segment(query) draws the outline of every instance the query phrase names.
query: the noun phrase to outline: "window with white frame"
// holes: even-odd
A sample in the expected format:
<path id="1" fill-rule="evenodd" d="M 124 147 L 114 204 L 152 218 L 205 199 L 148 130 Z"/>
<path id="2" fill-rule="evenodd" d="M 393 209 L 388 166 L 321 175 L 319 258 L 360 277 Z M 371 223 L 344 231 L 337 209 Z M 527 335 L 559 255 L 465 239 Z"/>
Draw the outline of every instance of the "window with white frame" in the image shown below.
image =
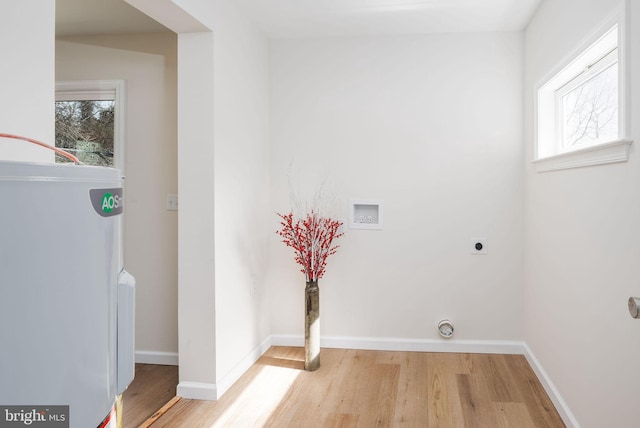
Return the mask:
<path id="1" fill-rule="evenodd" d="M 600 58 L 596 58 L 593 63 L 587 65 L 581 73 L 555 92 L 556 127 L 557 133 L 558 151 L 562 152 L 584 146 L 615 140 L 619 138 L 618 119 L 619 108 L 618 103 L 618 67 L 616 30 L 614 27 L 602 42 L 612 39 L 610 43 L 603 43 L 606 53 Z"/>
<path id="2" fill-rule="evenodd" d="M 630 141 L 626 139 L 626 122 L 624 40 L 624 13 L 618 12 L 587 40 L 566 63 L 543 84 L 538 86 L 536 102 L 536 150 L 534 162 L 538 171 L 543 171 L 623 161 L 628 157 Z"/>
<path id="3" fill-rule="evenodd" d="M 113 167 L 122 169 L 123 124 L 122 119 L 123 94 L 124 83 L 120 81 L 81 81 L 79 82 L 57 82 L 56 87 L 55 118 L 55 142 L 56 146 L 72 153 L 78 157 L 84 164 L 91 165 Z M 56 162 L 66 162 L 65 158 L 56 156 Z"/>

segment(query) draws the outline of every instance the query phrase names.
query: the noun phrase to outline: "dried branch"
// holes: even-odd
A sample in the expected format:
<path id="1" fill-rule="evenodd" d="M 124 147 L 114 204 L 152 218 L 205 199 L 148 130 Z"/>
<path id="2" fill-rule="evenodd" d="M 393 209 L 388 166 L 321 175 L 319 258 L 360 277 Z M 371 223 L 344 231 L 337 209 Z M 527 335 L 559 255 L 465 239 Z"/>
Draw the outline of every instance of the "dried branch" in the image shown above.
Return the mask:
<path id="1" fill-rule="evenodd" d="M 316 281 L 324 275 L 326 268 L 327 258 L 335 253 L 340 246 L 332 245 L 334 239 L 340 238 L 343 234 L 338 232 L 342 222 L 331 218 L 321 216 L 313 210 L 303 218 L 295 218 L 292 212 L 285 214 L 276 213 L 282 219 L 280 223 L 281 229 L 275 232 L 283 238 L 283 243 L 294 249 L 296 262 L 302 266 L 301 272 L 305 274 L 306 281 Z"/>

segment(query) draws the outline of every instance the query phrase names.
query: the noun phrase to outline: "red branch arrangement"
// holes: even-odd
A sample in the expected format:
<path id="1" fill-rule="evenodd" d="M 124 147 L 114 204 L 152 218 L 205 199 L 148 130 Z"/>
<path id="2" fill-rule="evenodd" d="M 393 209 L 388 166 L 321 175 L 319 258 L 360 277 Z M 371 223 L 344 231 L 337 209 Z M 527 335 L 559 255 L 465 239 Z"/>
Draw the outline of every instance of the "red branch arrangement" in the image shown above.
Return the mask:
<path id="1" fill-rule="evenodd" d="M 341 237 L 343 233 L 337 232 L 342 223 L 337 220 L 320 216 L 312 210 L 304 219 L 294 219 L 293 213 L 284 214 L 276 213 L 282 219 L 281 223 L 282 229 L 275 232 L 282 237 L 284 243 L 295 250 L 295 261 L 302 266 L 301 272 L 305 274 L 306 282 L 316 281 L 324 275 L 327 259 L 330 255 L 335 254 L 339 246 L 332 246 L 333 240 Z"/>

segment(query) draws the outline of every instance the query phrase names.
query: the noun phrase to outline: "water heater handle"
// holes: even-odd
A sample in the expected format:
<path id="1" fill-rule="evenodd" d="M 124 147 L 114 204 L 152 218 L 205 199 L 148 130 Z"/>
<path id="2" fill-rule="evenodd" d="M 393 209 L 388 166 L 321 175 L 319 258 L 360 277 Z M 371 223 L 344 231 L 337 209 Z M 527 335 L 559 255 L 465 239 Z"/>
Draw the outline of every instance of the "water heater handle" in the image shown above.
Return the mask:
<path id="1" fill-rule="evenodd" d="M 117 308 L 117 395 L 121 394 L 126 389 L 133 379 L 135 374 L 135 278 L 123 268 L 118 275 Z"/>

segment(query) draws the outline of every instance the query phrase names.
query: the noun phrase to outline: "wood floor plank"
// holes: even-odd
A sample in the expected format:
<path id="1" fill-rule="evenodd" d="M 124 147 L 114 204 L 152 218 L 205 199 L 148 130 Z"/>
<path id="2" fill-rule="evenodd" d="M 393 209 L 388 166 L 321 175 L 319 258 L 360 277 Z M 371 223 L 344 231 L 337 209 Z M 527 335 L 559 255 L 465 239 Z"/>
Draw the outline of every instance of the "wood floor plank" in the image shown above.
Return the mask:
<path id="1" fill-rule="evenodd" d="M 167 411 L 181 399 L 181 397 L 175 396 L 168 402 L 152 415 L 148 418 L 141 424 L 137 428 L 148 428 Z"/>
<path id="2" fill-rule="evenodd" d="M 329 413 L 323 424 L 323 428 L 344 428 L 353 427 L 358 425 L 358 415 L 350 414 L 333 413 Z"/>
<path id="3" fill-rule="evenodd" d="M 374 354 L 355 350 L 343 350 L 339 353 L 342 357 L 334 369 L 335 382 L 331 384 L 332 399 L 326 403 L 325 410 L 326 417 L 334 413 L 333 408 L 337 414 L 352 415 L 344 420 L 349 420 L 353 423 L 357 422 L 361 405 L 361 401 L 366 391 L 366 384 L 370 376 L 370 369 L 376 360 Z M 357 388 L 352 385 L 359 385 Z"/>
<path id="4" fill-rule="evenodd" d="M 470 428 L 475 428 L 498 427 L 498 421 L 493 404 L 488 393 L 488 386 L 485 377 L 481 375 L 471 374 L 459 374 L 456 376 L 460 397 L 460 401 L 464 422 L 464 426 Z"/>
<path id="5" fill-rule="evenodd" d="M 321 368 L 315 372 L 307 372 L 301 367 L 303 348 L 272 347 L 216 403 L 181 399 L 159 419 L 151 428 L 173 427 L 198 428 L 240 427 L 363 428 L 377 427 L 480 428 L 559 428 L 564 426 L 525 359 L 496 355 L 424 353 L 325 349 L 321 349 Z"/>
<path id="6" fill-rule="evenodd" d="M 469 374 L 473 373 L 477 371 L 477 362 L 476 362 L 478 354 L 460 353 L 455 355 L 457 361 L 459 361 L 456 373 L 463 374 Z M 447 357 L 447 361 L 450 358 L 451 354 L 443 354 Z"/>
<path id="7" fill-rule="evenodd" d="M 397 364 L 379 364 L 375 363 L 371 369 L 369 378 L 367 383 L 366 394 L 363 394 L 361 405 L 359 407 L 359 420 L 363 426 L 370 427 L 387 427 L 391 426 L 394 418 L 395 406 L 397 395 L 400 366 Z"/>
<path id="8" fill-rule="evenodd" d="M 271 414 L 264 426 L 295 426 L 301 423 L 310 423 L 307 421 L 318 421 L 315 426 L 320 426 L 322 421 L 326 416 L 325 404 L 330 408 L 337 409 L 334 392 L 340 389 L 336 384 L 341 379 L 330 375 L 331 370 L 324 370 L 322 366 L 329 366 L 334 367 L 336 371 L 341 372 L 341 364 L 344 359 L 345 351 L 339 352 L 327 352 L 321 350 L 320 358 L 321 362 L 321 368 L 313 373 L 300 370 L 296 373 L 296 379 Z"/>
<path id="9" fill-rule="evenodd" d="M 123 398 L 123 428 L 136 428 L 145 421 L 176 395 L 176 387 L 178 383 L 178 367 L 166 365 L 136 364 L 135 369 L 135 376 L 133 381 L 124 393 Z"/>
<path id="10" fill-rule="evenodd" d="M 428 392 L 427 400 L 428 404 L 428 419 L 427 426 L 432 427 L 463 427 L 464 423 L 456 375 L 461 371 L 466 371 L 466 368 L 459 364 L 463 361 L 458 354 L 449 354 L 435 353 L 430 355 L 427 366 Z"/>
<path id="11" fill-rule="evenodd" d="M 394 414 L 393 427 L 415 427 L 428 420 L 428 411 L 429 407 L 428 402 L 429 387 L 428 370 L 429 365 L 428 361 L 431 354 L 414 352 L 416 353 L 406 353 L 396 354 L 403 357 L 396 359 L 400 366 L 398 397 Z"/>
<path id="12" fill-rule="evenodd" d="M 474 354 L 476 362 L 476 372 L 481 374 L 486 381 L 491 400 L 495 402 L 522 402 L 522 397 L 510 370 L 504 358 L 510 356 L 487 354 Z"/>
<path id="13" fill-rule="evenodd" d="M 545 427 L 543 426 L 563 427 L 565 426 L 553 404 L 523 355 L 514 355 L 507 359 L 507 363 L 514 378 L 518 380 L 518 384 L 521 395 L 531 417 L 536 426 Z"/>
<path id="14" fill-rule="evenodd" d="M 521 428 L 536 428 L 536 426 L 531 418 L 525 403 L 518 403 L 508 402 L 506 403 L 493 403 L 497 417 L 498 422 L 497 427 L 510 428 L 514 427 Z"/>

